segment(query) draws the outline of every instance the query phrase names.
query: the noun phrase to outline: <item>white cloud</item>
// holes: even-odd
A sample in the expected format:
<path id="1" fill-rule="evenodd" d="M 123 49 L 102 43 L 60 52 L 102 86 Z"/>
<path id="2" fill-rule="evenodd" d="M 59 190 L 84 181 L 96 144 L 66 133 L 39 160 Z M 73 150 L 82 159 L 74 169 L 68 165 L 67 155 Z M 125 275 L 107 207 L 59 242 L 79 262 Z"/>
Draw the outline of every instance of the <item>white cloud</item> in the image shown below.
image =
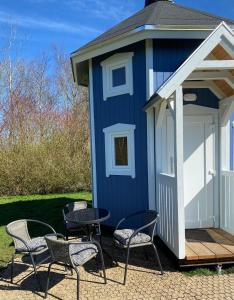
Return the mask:
<path id="1" fill-rule="evenodd" d="M 67 0 L 63 3 L 65 4 L 74 9 L 75 9 L 80 12 L 84 11 L 86 13 L 90 15 L 93 15 L 98 18 L 103 19 L 118 21 L 122 20 L 122 19 L 126 18 L 134 13 L 136 8 L 136 3 L 133 2 L 135 1 L 128 1 L 110 0 L 106 1 L 100 0 Z M 42 1 L 44 0 L 40 0 L 38 1 Z"/>
<path id="2" fill-rule="evenodd" d="M 13 14 L 9 14 L 1 11 L 0 14 L 0 22 L 2 23 L 6 23 L 15 24 L 21 27 L 37 29 L 44 29 L 52 31 L 64 32 L 67 33 L 84 35 L 88 33 L 99 34 L 100 32 L 99 30 L 93 27 L 85 26 L 77 23 L 75 24 L 68 23 L 46 19 L 40 18 L 42 19 L 26 16 Z"/>

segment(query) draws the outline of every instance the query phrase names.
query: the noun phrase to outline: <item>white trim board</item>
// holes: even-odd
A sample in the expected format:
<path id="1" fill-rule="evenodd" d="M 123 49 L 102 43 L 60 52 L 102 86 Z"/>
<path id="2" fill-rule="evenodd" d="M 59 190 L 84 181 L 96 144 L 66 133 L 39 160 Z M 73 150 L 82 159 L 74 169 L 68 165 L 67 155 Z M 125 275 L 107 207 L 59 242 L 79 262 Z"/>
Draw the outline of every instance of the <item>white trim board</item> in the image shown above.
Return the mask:
<path id="1" fill-rule="evenodd" d="M 97 193 L 97 183 L 96 164 L 96 155 L 95 136 L 95 128 L 94 109 L 94 105 L 93 86 L 93 80 L 92 63 L 92 59 L 90 59 L 89 62 L 89 100 L 90 110 L 89 108 L 90 114 L 90 128 L 91 142 L 91 146 L 92 166 L 92 186 L 93 192 L 92 190 L 93 198 L 93 206 L 96 207 L 98 206 Z"/>
<path id="2" fill-rule="evenodd" d="M 74 65 L 81 62 L 115 50 L 132 44 L 138 42 L 142 40 L 153 39 L 205 39 L 210 33 L 214 28 L 213 26 L 208 28 L 175 28 L 177 29 L 169 28 L 161 28 L 155 27 L 151 25 L 143 26 L 136 29 L 116 37 L 110 40 L 102 42 L 102 44 L 95 45 L 88 48 L 83 49 L 77 51 L 71 55 L 72 62 Z"/>
<path id="3" fill-rule="evenodd" d="M 226 23 L 222 22 L 209 36 L 190 56 L 172 75 L 162 86 L 157 92 L 157 93 L 161 98 L 165 99 L 169 98 L 176 89 L 178 87 L 183 83 L 186 79 L 205 59 L 214 48 L 223 41 L 222 45 L 226 44 L 226 41 L 234 46 L 234 35 L 230 27 L 227 26 Z"/>
<path id="4" fill-rule="evenodd" d="M 209 80 L 225 80 L 227 84 L 229 84 L 234 90 L 234 77 L 229 71 L 225 70 L 222 71 L 210 72 L 209 71 L 205 72 L 194 72 L 186 79 L 190 81 Z"/>
<path id="5" fill-rule="evenodd" d="M 155 118 L 154 114 L 155 114 L 154 108 L 147 112 L 147 151 L 148 173 L 148 201 L 149 209 L 156 209 L 155 180 L 156 173 L 155 168 L 155 138 L 154 134 L 155 130 L 154 126 L 155 126 L 154 118 Z M 145 41 L 145 48 L 146 70 L 146 101 L 153 95 L 154 91 L 154 81 L 153 58 L 153 39 L 149 39 Z"/>

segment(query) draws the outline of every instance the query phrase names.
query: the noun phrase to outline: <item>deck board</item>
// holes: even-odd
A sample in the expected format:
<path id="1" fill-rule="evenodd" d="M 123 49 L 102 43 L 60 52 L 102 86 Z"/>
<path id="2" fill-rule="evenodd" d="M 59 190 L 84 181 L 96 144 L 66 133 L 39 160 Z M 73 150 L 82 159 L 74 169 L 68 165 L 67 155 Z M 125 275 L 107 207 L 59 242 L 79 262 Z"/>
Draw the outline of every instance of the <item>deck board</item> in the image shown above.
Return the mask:
<path id="1" fill-rule="evenodd" d="M 218 230 L 211 229 L 207 229 L 208 232 L 215 241 L 222 246 L 232 253 L 233 256 L 234 254 L 234 243 L 230 240 L 228 239 L 217 231 Z"/>
<path id="2" fill-rule="evenodd" d="M 211 228 L 209 229 L 192 229 L 186 230 L 186 242 L 185 246 L 186 256 L 185 261 L 189 262 L 194 261 L 200 262 L 207 260 L 216 262 L 222 260 L 227 260 L 234 261 L 234 236 L 220 229 Z"/>

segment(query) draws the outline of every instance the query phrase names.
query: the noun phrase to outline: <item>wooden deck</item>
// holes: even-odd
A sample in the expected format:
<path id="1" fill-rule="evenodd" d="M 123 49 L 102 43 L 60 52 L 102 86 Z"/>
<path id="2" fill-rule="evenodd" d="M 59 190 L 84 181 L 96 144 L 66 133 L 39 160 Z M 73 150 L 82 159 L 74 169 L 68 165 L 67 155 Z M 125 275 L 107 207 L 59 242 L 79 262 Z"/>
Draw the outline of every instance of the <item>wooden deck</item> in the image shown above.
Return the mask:
<path id="1" fill-rule="evenodd" d="M 181 261 L 181 265 L 201 265 L 223 263 L 234 263 L 234 236 L 220 229 L 211 228 L 209 229 L 198 229 L 186 230 L 186 256 L 185 260 Z"/>

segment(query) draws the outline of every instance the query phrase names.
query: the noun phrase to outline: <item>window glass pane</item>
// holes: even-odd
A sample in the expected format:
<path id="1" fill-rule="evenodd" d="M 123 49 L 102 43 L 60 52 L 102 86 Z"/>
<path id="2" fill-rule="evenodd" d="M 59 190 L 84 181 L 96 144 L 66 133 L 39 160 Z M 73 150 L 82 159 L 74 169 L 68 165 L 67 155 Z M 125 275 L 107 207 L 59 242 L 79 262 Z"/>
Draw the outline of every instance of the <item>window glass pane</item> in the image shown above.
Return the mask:
<path id="1" fill-rule="evenodd" d="M 112 72 L 112 77 L 113 87 L 124 85 L 126 84 L 126 76 L 125 67 L 120 67 L 122 68 L 114 69 Z"/>
<path id="2" fill-rule="evenodd" d="M 117 137 L 114 139 L 115 147 L 115 165 L 118 166 L 127 166 L 128 164 L 128 150 L 127 137 Z"/>

